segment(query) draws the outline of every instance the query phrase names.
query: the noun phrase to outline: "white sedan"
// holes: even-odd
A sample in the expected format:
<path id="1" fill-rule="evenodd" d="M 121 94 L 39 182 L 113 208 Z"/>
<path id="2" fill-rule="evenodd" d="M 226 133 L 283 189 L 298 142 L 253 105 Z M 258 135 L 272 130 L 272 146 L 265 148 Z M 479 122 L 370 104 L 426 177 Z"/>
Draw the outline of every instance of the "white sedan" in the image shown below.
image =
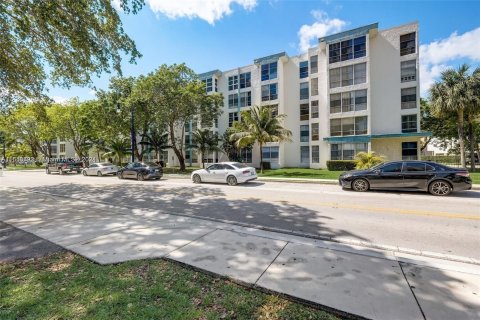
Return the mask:
<path id="1" fill-rule="evenodd" d="M 93 175 L 101 176 L 106 175 L 116 175 L 118 168 L 117 166 L 110 163 L 93 163 L 83 170 L 82 172 L 84 176 Z"/>
<path id="2" fill-rule="evenodd" d="M 245 183 L 249 181 L 257 179 L 257 176 L 255 168 L 246 165 L 242 163 L 234 162 L 223 162 L 221 163 L 213 164 L 204 169 L 197 170 L 192 173 L 191 178 L 194 183 L 210 182 L 219 183 L 227 183 L 232 186 L 241 183 Z"/>

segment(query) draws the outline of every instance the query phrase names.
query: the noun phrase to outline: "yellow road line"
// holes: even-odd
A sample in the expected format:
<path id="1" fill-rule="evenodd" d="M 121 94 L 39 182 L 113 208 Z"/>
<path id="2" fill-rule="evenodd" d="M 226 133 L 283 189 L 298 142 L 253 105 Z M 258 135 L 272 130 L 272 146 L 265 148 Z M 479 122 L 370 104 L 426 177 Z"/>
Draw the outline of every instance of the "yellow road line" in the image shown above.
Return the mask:
<path id="1" fill-rule="evenodd" d="M 418 210 L 410 209 L 388 208 L 382 207 L 376 207 L 363 205 L 347 204 L 341 204 L 337 202 L 331 202 L 309 201 L 307 199 L 303 199 L 298 202 L 291 202 L 288 200 L 275 199 L 271 198 L 267 199 L 274 202 L 287 203 L 298 205 L 306 204 L 309 205 L 327 207 L 343 209 L 354 209 L 369 212 L 374 212 L 392 214 L 414 215 L 423 216 L 446 218 L 453 219 L 476 220 L 480 220 L 480 215 L 447 212 L 429 211 Z M 250 197 L 245 197 L 244 200 L 250 199 L 254 199 L 257 201 L 266 201 L 266 198 L 262 196 L 263 197 L 257 199 Z M 240 198 L 232 198 L 232 200 L 238 199 Z"/>

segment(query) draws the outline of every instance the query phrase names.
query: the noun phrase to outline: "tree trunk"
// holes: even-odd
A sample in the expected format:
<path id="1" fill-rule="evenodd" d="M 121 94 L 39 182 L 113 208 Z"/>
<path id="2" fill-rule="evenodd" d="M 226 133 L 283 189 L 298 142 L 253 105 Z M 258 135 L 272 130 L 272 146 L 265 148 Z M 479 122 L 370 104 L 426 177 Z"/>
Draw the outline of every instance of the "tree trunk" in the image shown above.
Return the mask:
<path id="1" fill-rule="evenodd" d="M 185 164 L 185 160 L 181 150 L 178 149 L 176 144 L 175 142 L 175 138 L 174 125 L 173 123 L 169 124 L 170 136 L 170 137 L 172 145 L 172 150 L 173 148 L 174 152 L 178 159 L 180 167 L 180 171 L 185 171 L 186 167 Z"/>
<path id="2" fill-rule="evenodd" d="M 458 113 L 458 119 L 457 126 L 459 142 L 460 156 L 460 161 L 461 167 L 466 167 L 465 157 L 464 136 L 464 113 L 461 109 Z"/>
<path id="3" fill-rule="evenodd" d="M 475 137 L 473 123 L 473 119 L 470 117 L 469 116 L 468 123 L 469 134 L 470 146 L 470 163 L 471 161 L 470 167 L 472 172 L 474 171 L 476 167 L 475 158 Z"/>
<path id="4" fill-rule="evenodd" d="M 200 152 L 201 160 L 202 164 L 202 168 L 205 168 L 204 163 L 204 161 L 203 152 Z"/>
<path id="5" fill-rule="evenodd" d="M 260 168 L 262 175 L 263 173 L 263 158 L 262 143 L 259 143 L 260 149 Z"/>

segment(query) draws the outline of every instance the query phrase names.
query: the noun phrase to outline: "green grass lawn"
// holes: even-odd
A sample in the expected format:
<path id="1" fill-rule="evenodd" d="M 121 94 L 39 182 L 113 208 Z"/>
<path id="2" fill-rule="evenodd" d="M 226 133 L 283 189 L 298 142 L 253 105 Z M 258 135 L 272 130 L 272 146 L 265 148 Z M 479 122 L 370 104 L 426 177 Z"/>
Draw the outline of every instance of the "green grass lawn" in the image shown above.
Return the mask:
<path id="1" fill-rule="evenodd" d="M 473 184 L 480 184 L 480 172 L 472 172 L 471 171 L 470 176 L 473 182 Z"/>
<path id="2" fill-rule="evenodd" d="M 260 173 L 260 170 L 257 170 L 258 176 L 263 177 L 276 177 L 297 178 L 320 179 L 338 179 L 339 175 L 344 171 L 331 171 L 324 169 L 297 168 L 283 168 L 281 169 L 264 170 L 263 174 Z"/>
<path id="3" fill-rule="evenodd" d="M 166 319 L 318 319 L 338 319 L 329 313 L 286 300 L 277 296 L 265 294 L 258 291 L 240 286 L 229 281 L 191 270 L 175 263 L 159 259 L 128 262 L 114 265 L 101 266 L 72 253 L 60 253 L 45 258 L 0 264 L 0 319 Z"/>

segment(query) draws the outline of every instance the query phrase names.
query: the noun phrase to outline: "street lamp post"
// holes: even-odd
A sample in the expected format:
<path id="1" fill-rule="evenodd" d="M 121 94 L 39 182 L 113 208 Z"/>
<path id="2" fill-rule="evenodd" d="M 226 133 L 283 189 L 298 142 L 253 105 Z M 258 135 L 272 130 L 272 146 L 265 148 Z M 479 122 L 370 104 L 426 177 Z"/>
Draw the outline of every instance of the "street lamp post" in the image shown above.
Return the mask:
<path id="1" fill-rule="evenodd" d="M 134 110 L 132 106 L 131 108 L 131 150 L 131 162 L 133 162 L 135 161 L 135 157 L 134 153 L 135 149 L 135 135 L 134 116 Z M 121 111 L 121 107 L 120 103 L 117 103 L 117 112 L 119 112 Z"/>

